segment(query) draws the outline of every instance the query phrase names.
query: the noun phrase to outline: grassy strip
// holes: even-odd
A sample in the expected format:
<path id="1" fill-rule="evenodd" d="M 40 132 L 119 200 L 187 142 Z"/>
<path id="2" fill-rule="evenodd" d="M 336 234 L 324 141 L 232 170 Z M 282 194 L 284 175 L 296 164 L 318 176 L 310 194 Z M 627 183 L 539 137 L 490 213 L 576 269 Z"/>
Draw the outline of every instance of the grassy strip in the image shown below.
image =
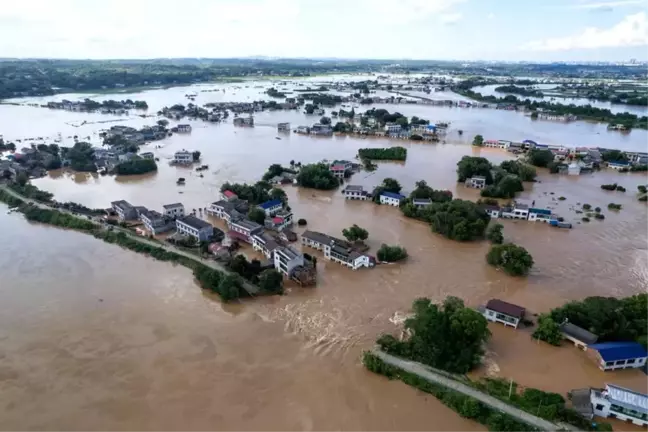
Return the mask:
<path id="1" fill-rule="evenodd" d="M 138 253 L 144 254 L 157 260 L 174 262 L 182 265 L 192 270 L 202 289 L 210 290 L 220 295 L 223 301 L 229 301 L 250 295 L 243 288 L 243 280 L 237 275 L 230 275 L 211 268 L 197 261 L 176 253 L 138 241 L 125 233 L 106 230 L 91 222 L 56 210 L 42 209 L 27 203 L 0 189 L 0 200 L 11 207 L 17 207 L 24 215 L 27 220 L 75 230 L 89 234 L 108 243 L 115 244 Z"/>
<path id="2" fill-rule="evenodd" d="M 434 396 L 461 416 L 475 421 L 486 426 L 492 431 L 531 431 L 539 429 L 518 420 L 507 414 L 492 408 L 471 397 L 438 384 L 432 383 L 418 376 L 388 364 L 371 352 L 365 351 L 363 355 L 363 363 L 367 369 L 375 373 L 383 375 L 391 379 L 399 379 L 405 383 Z"/>

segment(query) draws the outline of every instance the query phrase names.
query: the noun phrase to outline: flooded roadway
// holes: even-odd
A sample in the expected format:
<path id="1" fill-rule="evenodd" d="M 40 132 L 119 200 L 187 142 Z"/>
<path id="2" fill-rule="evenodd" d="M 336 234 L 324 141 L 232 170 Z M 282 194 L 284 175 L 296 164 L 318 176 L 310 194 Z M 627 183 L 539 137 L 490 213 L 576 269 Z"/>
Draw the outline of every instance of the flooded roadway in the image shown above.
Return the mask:
<path id="1" fill-rule="evenodd" d="M 398 331 L 392 317 L 406 313 L 414 298 L 425 296 L 437 301 L 454 294 L 474 307 L 494 296 L 524 306 L 532 312 L 542 312 L 570 300 L 592 295 L 624 296 L 646 291 L 648 275 L 646 204 L 635 201 L 636 185 L 647 182 L 645 176 L 604 171 L 577 178 L 540 173 L 540 182 L 529 186 L 521 197 L 554 207 L 556 212 L 574 223 L 581 218 L 573 211 L 579 202 L 602 207 L 607 219 L 577 225 L 570 231 L 519 221 L 504 221 L 504 236 L 528 249 L 537 263 L 527 280 L 508 277 L 485 264 L 486 243 L 462 244 L 433 235 L 425 224 L 402 218 L 398 209 L 344 200 L 338 191 L 322 192 L 286 187 L 295 217 L 308 219 L 308 228 L 336 235 L 355 222 L 369 230 L 369 244 L 374 253 L 381 243 L 402 244 L 411 253 L 407 263 L 354 272 L 320 259 L 318 285 L 314 290 L 290 286 L 287 296 L 258 299 L 227 307 L 200 292 L 186 269 L 160 263 L 77 233 L 27 224 L 19 215 L 0 215 L 5 253 L 0 258 L 4 276 L 0 291 L 0 356 L 4 361 L 0 374 L 0 427 L 6 429 L 291 429 L 473 430 L 481 427 L 458 417 L 432 398 L 363 371 L 358 356 L 384 331 Z M 34 182 L 59 198 L 102 208 L 117 198 L 158 209 L 164 203 L 183 201 L 187 208 L 201 208 L 214 200 L 223 181 L 255 181 L 270 163 L 354 157 L 358 147 L 385 146 L 388 141 L 351 138 L 318 139 L 293 135 L 276 141 L 274 128 L 235 129 L 229 125 L 208 126 L 196 122 L 190 136 L 175 135 L 153 151 L 163 160 L 181 148 L 200 150 L 210 169 L 202 179 L 193 172 L 161 163 L 158 174 L 128 179 L 58 172 Z M 559 392 L 611 382 L 646 392 L 646 376 L 637 370 L 603 374 L 574 347 L 556 348 L 533 342 L 528 331 L 514 331 L 493 325 L 485 366 L 476 372 L 516 379 L 520 384 Z M 496 163 L 511 156 L 496 149 L 476 149 L 459 142 L 452 144 L 410 144 L 407 163 L 380 163 L 376 173 L 356 173 L 351 182 L 371 187 L 387 176 L 397 178 L 408 191 L 422 178 L 435 188 L 448 188 L 461 198 L 476 199 L 478 194 L 455 183 L 455 163 L 464 154 L 484 155 Z M 628 188 L 627 193 L 601 191 L 600 184 L 616 182 Z M 610 201 L 624 205 L 618 214 L 606 210 Z M 178 175 L 188 178 L 184 188 L 174 185 Z"/>

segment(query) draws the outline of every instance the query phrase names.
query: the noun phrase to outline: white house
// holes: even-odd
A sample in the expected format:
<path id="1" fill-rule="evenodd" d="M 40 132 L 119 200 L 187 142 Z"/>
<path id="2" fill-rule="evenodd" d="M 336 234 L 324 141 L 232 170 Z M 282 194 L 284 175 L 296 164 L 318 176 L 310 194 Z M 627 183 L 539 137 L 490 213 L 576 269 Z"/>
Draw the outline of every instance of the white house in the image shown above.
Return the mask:
<path id="1" fill-rule="evenodd" d="M 392 123 L 388 123 L 385 127 L 385 132 L 390 135 L 396 135 L 401 133 L 402 128 L 400 124 Z"/>
<path id="2" fill-rule="evenodd" d="M 528 221 L 538 221 L 548 223 L 552 218 L 552 214 L 550 210 L 546 209 L 533 208 L 529 208 L 528 217 Z"/>
<path id="3" fill-rule="evenodd" d="M 181 218 L 185 216 L 185 209 L 183 203 L 174 203 L 172 204 L 163 205 L 163 213 L 166 217 L 174 219 Z"/>
<path id="4" fill-rule="evenodd" d="M 346 199 L 361 200 L 367 200 L 369 194 L 364 190 L 363 186 L 357 185 L 347 185 L 343 191 L 342 191 Z"/>
<path id="5" fill-rule="evenodd" d="M 397 193 L 389 192 L 382 192 L 380 196 L 380 203 L 395 206 L 399 206 L 401 202 L 406 197 L 402 195 Z"/>
<path id="6" fill-rule="evenodd" d="M 640 426 L 648 426 L 648 395 L 633 391 L 625 388 L 610 384 L 606 384 L 606 388 L 601 390 L 592 389 L 590 393 L 590 399 L 593 409 L 595 415 L 606 418 L 616 418 Z"/>
<path id="7" fill-rule="evenodd" d="M 176 228 L 179 233 L 193 237 L 201 241 L 206 241 L 213 236 L 213 226 L 210 224 L 192 215 L 189 215 L 176 220 Z"/>
<path id="8" fill-rule="evenodd" d="M 496 219 L 502 216 L 502 209 L 498 206 L 494 206 L 488 205 L 483 207 L 486 212 L 491 218 Z"/>
<path id="9" fill-rule="evenodd" d="M 120 201 L 115 201 L 111 203 L 111 207 L 117 214 L 120 221 L 131 220 L 136 219 L 138 216 L 135 207 L 128 202 L 124 200 L 118 200 Z"/>
<path id="10" fill-rule="evenodd" d="M 630 167 L 630 163 L 628 162 L 621 162 L 618 161 L 614 162 L 608 162 L 607 167 L 616 170 L 629 169 Z"/>
<path id="11" fill-rule="evenodd" d="M 282 210 L 283 206 L 283 202 L 281 200 L 277 199 L 275 200 L 271 200 L 260 204 L 257 206 L 265 212 L 266 216 L 272 216 Z"/>
<path id="12" fill-rule="evenodd" d="M 177 127 L 177 131 L 183 133 L 187 132 L 191 132 L 192 128 L 190 124 L 178 124 Z"/>
<path id="13" fill-rule="evenodd" d="M 516 203 L 513 208 L 507 207 L 502 209 L 502 217 L 512 219 L 522 219 L 526 220 L 529 216 L 529 209 L 528 205 Z"/>
<path id="14" fill-rule="evenodd" d="M 174 228 L 173 223 L 169 223 L 162 214 L 156 211 L 152 210 L 141 211 L 139 218 L 143 223 L 146 229 L 155 235 L 168 231 Z"/>
<path id="15" fill-rule="evenodd" d="M 354 270 L 364 267 L 372 267 L 374 263 L 373 259 L 367 255 L 358 252 L 353 249 L 348 242 L 327 235 L 322 233 L 307 230 L 302 235 L 302 245 L 311 247 L 315 249 L 323 251 L 325 258 L 346 266 Z"/>
<path id="16" fill-rule="evenodd" d="M 279 133 L 280 132 L 289 132 L 290 130 L 290 123 L 286 122 L 281 122 L 283 123 L 278 123 L 277 128 Z"/>
<path id="17" fill-rule="evenodd" d="M 243 218 L 236 220 L 233 219 L 228 222 L 229 229 L 241 235 L 247 242 L 252 243 L 252 238 L 255 234 L 259 234 L 263 232 L 263 228 L 260 224 Z"/>
<path id="18" fill-rule="evenodd" d="M 413 198 L 412 203 L 415 207 L 420 209 L 428 206 L 432 204 L 432 200 L 430 199 L 414 199 Z"/>
<path id="19" fill-rule="evenodd" d="M 483 314 L 488 321 L 499 322 L 507 326 L 517 328 L 520 322 L 524 318 L 525 312 L 525 308 L 497 299 L 490 299 L 485 307 Z"/>
<path id="20" fill-rule="evenodd" d="M 486 184 L 486 178 L 482 176 L 475 176 L 471 178 L 466 179 L 465 186 L 473 188 L 481 189 L 485 188 Z"/>
<path id="21" fill-rule="evenodd" d="M 603 343 L 593 344 L 588 346 L 587 354 L 598 364 L 600 369 L 606 371 L 618 369 L 635 368 L 640 368 L 644 366 L 648 358 L 648 354 L 641 344 L 634 342 L 605 342 Z"/>
<path id="22" fill-rule="evenodd" d="M 252 235 L 250 238 L 253 249 L 258 251 L 262 253 L 267 259 L 271 259 L 273 255 L 274 251 L 279 245 L 273 237 L 266 233 L 261 232 L 258 234 Z"/>
<path id="23" fill-rule="evenodd" d="M 560 330 L 563 336 L 563 338 L 573 342 L 576 347 L 585 351 L 587 350 L 587 346 L 593 344 L 598 340 L 598 336 L 582 328 L 566 321 L 560 325 Z"/>
<path id="24" fill-rule="evenodd" d="M 296 267 L 304 266 L 304 256 L 300 252 L 289 246 L 281 247 L 274 248 L 274 252 L 273 256 L 275 269 L 289 278 Z"/>
<path id="25" fill-rule="evenodd" d="M 581 171 L 581 165 L 576 162 L 572 162 L 572 163 L 568 165 L 567 171 L 568 175 L 572 175 L 576 176 L 580 175 Z"/>
<path id="26" fill-rule="evenodd" d="M 177 151 L 174 155 L 174 162 L 180 164 L 192 164 L 193 162 L 193 153 L 185 150 L 181 150 L 183 151 Z"/>

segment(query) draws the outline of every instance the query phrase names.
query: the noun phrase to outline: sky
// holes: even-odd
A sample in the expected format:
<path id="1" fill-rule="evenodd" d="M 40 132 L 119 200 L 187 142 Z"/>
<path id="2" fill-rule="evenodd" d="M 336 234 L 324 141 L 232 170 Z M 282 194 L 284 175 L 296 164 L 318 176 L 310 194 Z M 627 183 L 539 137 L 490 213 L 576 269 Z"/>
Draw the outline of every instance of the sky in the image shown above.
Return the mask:
<path id="1" fill-rule="evenodd" d="M 648 60 L 648 0 L 270 0 L 2 0 L 0 11 L 0 57 L 103 59 L 190 57 L 222 58 L 255 56 L 278 57 L 456 60 L 551 61 L 609 61 Z"/>

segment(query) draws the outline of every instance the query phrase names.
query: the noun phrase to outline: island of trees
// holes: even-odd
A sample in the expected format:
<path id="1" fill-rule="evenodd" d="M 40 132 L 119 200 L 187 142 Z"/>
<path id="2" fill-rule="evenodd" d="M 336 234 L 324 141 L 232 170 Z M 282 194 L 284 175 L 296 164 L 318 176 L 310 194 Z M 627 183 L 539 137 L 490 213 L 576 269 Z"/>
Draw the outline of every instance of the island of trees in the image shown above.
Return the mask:
<path id="1" fill-rule="evenodd" d="M 481 196 L 492 198 L 514 198 L 517 193 L 524 190 L 523 181 L 534 181 L 536 176 L 536 172 L 534 168 L 518 161 L 506 161 L 495 167 L 485 158 L 481 157 L 464 156 L 457 164 L 457 174 L 459 182 L 464 182 L 465 180 L 475 176 L 484 176 L 487 186 L 481 192 Z"/>
<path id="2" fill-rule="evenodd" d="M 495 92 L 515 94 L 527 97 L 532 97 L 543 98 L 544 94 L 539 90 L 532 87 L 524 87 L 513 85 L 502 85 L 504 86 L 499 86 L 495 88 Z"/>
<path id="3" fill-rule="evenodd" d="M 399 146 L 383 148 L 362 148 L 358 150 L 358 155 L 360 159 L 379 160 L 395 160 L 402 161 L 406 160 L 407 154 L 407 149 Z"/>
<path id="4" fill-rule="evenodd" d="M 296 179 L 299 186 L 323 190 L 328 190 L 333 189 L 339 186 L 339 180 L 330 172 L 328 164 L 319 163 L 315 164 L 303 165 L 297 175 Z"/>
<path id="5" fill-rule="evenodd" d="M 157 171 L 157 163 L 152 159 L 148 159 L 139 158 L 120 163 L 114 167 L 114 173 L 118 175 L 131 175 L 142 174 Z"/>

